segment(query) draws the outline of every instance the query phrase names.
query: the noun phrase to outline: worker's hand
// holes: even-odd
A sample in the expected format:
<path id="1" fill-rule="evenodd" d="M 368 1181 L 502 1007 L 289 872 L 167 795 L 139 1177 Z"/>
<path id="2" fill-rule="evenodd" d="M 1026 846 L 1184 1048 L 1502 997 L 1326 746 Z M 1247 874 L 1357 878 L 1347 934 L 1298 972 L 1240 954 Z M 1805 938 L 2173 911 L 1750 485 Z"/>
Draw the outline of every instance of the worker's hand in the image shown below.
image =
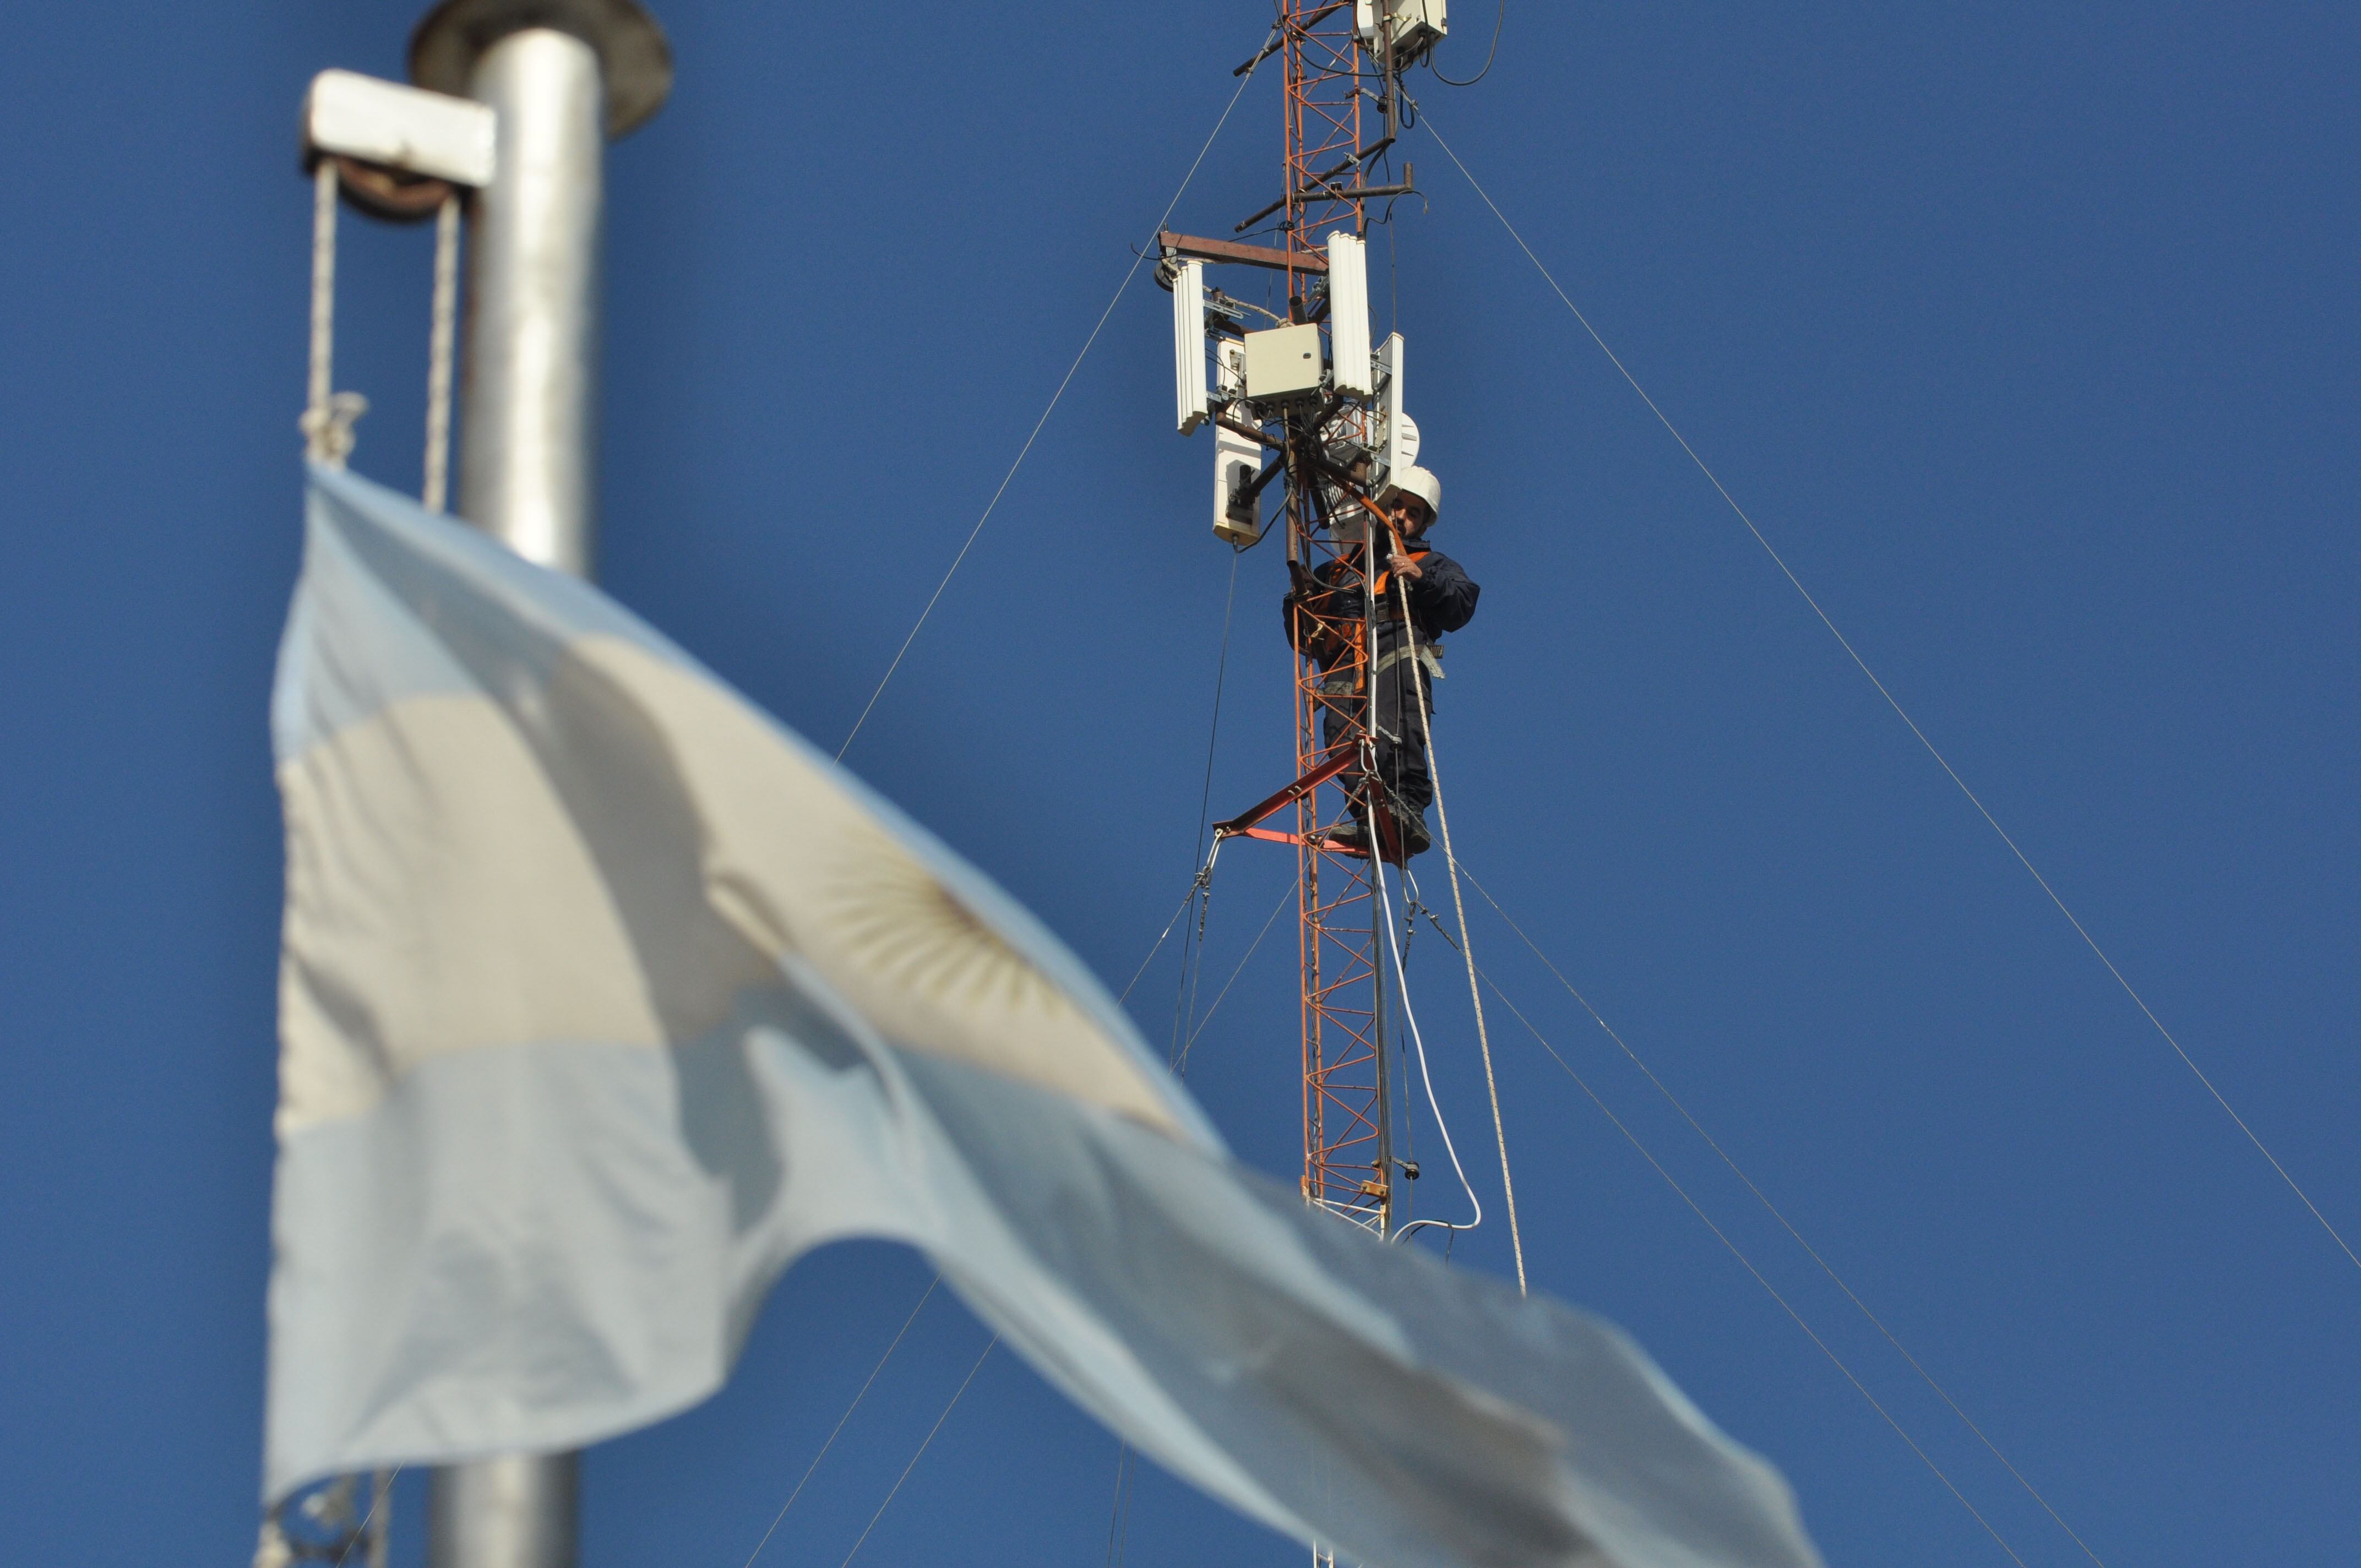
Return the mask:
<path id="1" fill-rule="evenodd" d="M 1391 569 L 1405 578 L 1414 581 L 1422 578 L 1422 568 L 1417 560 L 1398 550 L 1389 554 L 1389 564 Z"/>

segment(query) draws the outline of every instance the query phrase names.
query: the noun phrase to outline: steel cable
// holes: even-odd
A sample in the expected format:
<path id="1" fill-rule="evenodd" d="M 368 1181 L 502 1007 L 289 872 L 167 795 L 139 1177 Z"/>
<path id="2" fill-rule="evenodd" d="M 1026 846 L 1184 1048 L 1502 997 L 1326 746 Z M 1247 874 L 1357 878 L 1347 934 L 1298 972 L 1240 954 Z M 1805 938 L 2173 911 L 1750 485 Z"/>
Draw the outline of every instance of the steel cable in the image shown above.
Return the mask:
<path id="1" fill-rule="evenodd" d="M 1646 1063 L 1469 870 L 1465 871 L 1467 880 L 1541 962 L 1752 1195 L 1995 1459 L 2098 1568 L 2105 1568 L 2102 1560 L 1962 1408 L 1769 1198 Z"/>
<path id="2" fill-rule="evenodd" d="M 796 1487 L 746 1561 L 746 1568 L 751 1567 L 895 1351 L 942 1280 L 938 1272 L 818 1450 Z"/>
<path id="3" fill-rule="evenodd" d="M 836 754 L 840 761 L 862 728 L 994 511 L 1138 269 L 1148 250 L 1137 250 L 1132 263 L 1042 411 L 1002 480 L 906 638 Z M 1148 237 L 1150 249 L 1194 177 L 1259 64 L 1248 68 Z"/>
<path id="4" fill-rule="evenodd" d="M 1618 1130 L 1624 1136 L 1724 1247 L 1736 1258 L 1874 1410 L 2019 1567 L 2025 1568 L 2024 1560 L 1901 1423 L 1870 1391 L 1861 1380 L 1709 1216 L 1637 1136 L 1556 1050 L 1488 974 L 1482 974 L 1483 981 Z"/>
<path id="5" fill-rule="evenodd" d="M 942 1276 L 938 1271 L 906 1320 L 841 1415 L 785 1502 L 746 1561 L 745 1568 L 751 1568 L 762 1551 L 809 1482 L 817 1469 L 893 1356 L 941 1281 Z M 1159 936 L 1133 979 L 1132 984 L 1126 987 L 1118 1001 L 1127 998 L 1128 994 L 1163 944 L 1196 894 L 1193 883 L 1191 893 Z M 942 1420 L 939 1418 L 935 1430 L 939 1430 Z M 934 1433 L 930 1431 L 926 1442 L 930 1442 Z M 1221 999 L 1217 997 L 1213 1007 L 1217 1009 Z M 876 1520 L 873 1517 L 870 1525 L 873 1530 Z M 968 1376 L 971 1382 L 974 1374 L 972 1369 Z M 987 1344 L 985 1354 L 989 1354 L 992 1346 Z M 963 1381 L 960 1390 L 963 1392 L 966 1385 Z M 925 1445 L 922 1442 L 919 1453 L 923 1453 Z M 956 1404 L 958 1397 L 955 1393 L 952 1403 Z M 948 1405 L 943 1415 L 949 1416 Z M 905 1468 L 904 1475 L 908 1475 L 908 1467 Z M 886 1500 L 889 1504 L 892 1498 L 890 1493 Z M 881 1517 L 884 1510 L 882 1506 L 878 1512 Z M 868 1532 L 864 1530 L 862 1539 L 865 1540 Z M 915 1466 L 916 1455 L 910 1463 Z M 900 1489 L 898 1480 L 895 1490 Z M 977 1365 L 983 1364 L 980 1356 Z M 860 1549 L 857 1541 L 854 1551 Z M 1229 988 L 1225 985 L 1223 995 Z M 997 1343 L 996 1335 L 994 1343 Z"/>
<path id="6" fill-rule="evenodd" d="M 2018 845 L 1849 641 L 1749 515 L 1609 346 L 1431 123 L 1425 127 L 1603 354 L 1680 446 L 1856 666 L 2019 862 L 2168 1045 L 2356 1268 L 2361 1268 L 2361 1256 L 2190 1055 Z"/>
<path id="7" fill-rule="evenodd" d="M 915 1467 L 999 1342 L 999 1336 L 994 1334 L 982 1352 L 893 1486 L 841 1563 L 840 1568 L 848 1568 Z"/>

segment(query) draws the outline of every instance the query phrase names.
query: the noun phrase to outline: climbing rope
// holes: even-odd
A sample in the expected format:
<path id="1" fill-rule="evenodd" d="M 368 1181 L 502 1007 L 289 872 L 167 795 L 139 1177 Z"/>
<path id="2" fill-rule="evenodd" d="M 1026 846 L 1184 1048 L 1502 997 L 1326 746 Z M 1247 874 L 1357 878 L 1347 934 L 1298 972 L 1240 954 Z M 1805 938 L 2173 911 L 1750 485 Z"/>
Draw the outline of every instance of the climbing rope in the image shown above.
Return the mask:
<path id="1" fill-rule="evenodd" d="M 1135 1452 L 1126 1441 L 1119 1440 L 1118 1463 L 1105 1568 L 1118 1568 L 1126 1554 L 1130 1510 L 1136 1471 Z"/>
<path id="2" fill-rule="evenodd" d="M 1119 1003 L 1126 1000 L 1159 952 L 1172 930 L 1187 914 L 1195 897 L 1196 884 L 1192 880 L 1190 890 L 1163 929 L 1148 954 L 1117 998 Z"/>
<path id="3" fill-rule="evenodd" d="M 1425 672 L 1422 662 L 1414 657 L 1407 661 L 1413 673 L 1422 723 L 1425 733 L 1428 764 L 1459 931 L 1499 1152 L 1514 1261 L 1521 1294 L 1528 1293 L 1528 1283 L 1501 1108 L 1477 970 L 1468 936 L 1466 918 L 1431 726 L 1423 721 L 1430 709 Z M 1416 634 L 1404 576 L 1398 571 L 1394 576 L 1406 632 L 1414 641 Z"/>
<path id="4" fill-rule="evenodd" d="M 1217 837 L 1209 856 L 1204 844 L 1210 816 L 1210 794 L 1225 685 L 1227 652 L 1232 630 L 1240 548 L 1233 545 L 1202 788 L 1200 817 L 1192 859 L 1202 857 L 1191 894 L 1199 901 L 1193 938 L 1184 938 L 1180 981 L 1176 1001 L 1172 1044 L 1167 1063 L 1176 1075 L 1184 1073 L 1187 1054 L 1202 1026 L 1195 1014 L 1197 988 L 1202 970 L 1204 931 L 1209 912 L 1212 874 L 1223 843 Z M 1185 1040 L 1182 1034 L 1184 1020 L 1190 1021 Z"/>
<path id="5" fill-rule="evenodd" d="M 1587 334 L 1706 478 L 1859 670 L 1997 836 L 2175 1054 L 2356 1268 L 2361 1268 L 2361 1256 L 2190 1055 L 2015 841 L 1871 667 L 1718 477 L 1605 341 L 1430 121 L 1426 128 Z"/>
<path id="6" fill-rule="evenodd" d="M 1209 817 L 1211 787 L 1226 676 L 1226 656 L 1232 630 L 1239 560 L 1244 549 L 1233 544 L 1222 632 L 1217 657 L 1216 686 L 1213 699 L 1201 796 L 1201 811 L 1196 845 L 1191 859 L 1203 856 L 1204 838 Z"/>

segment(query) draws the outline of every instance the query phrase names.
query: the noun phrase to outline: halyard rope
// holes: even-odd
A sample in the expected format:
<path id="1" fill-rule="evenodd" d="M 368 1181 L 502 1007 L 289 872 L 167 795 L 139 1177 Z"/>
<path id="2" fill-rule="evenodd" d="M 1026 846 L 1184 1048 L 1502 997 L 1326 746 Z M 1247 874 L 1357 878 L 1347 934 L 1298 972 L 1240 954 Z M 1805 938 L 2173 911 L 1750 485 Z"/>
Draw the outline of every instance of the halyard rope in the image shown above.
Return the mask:
<path id="1" fill-rule="evenodd" d="M 438 210 L 430 344 L 429 376 L 423 499 L 424 509 L 432 512 L 446 511 L 456 297 L 456 280 L 460 226 L 460 200 L 456 192 L 446 196 Z"/>
<path id="2" fill-rule="evenodd" d="M 338 173 L 333 159 L 323 156 L 314 169 L 314 202 L 308 385 L 305 433 L 312 439 L 313 455 L 319 457 L 332 384 L 333 331 Z"/>
<path id="3" fill-rule="evenodd" d="M 307 458 L 340 469 L 354 444 L 353 423 L 368 409 L 367 400 L 357 393 L 333 391 L 333 345 L 337 205 L 340 178 L 334 159 L 323 155 L 314 169 L 314 203 L 307 400 L 298 425 L 306 439 Z"/>

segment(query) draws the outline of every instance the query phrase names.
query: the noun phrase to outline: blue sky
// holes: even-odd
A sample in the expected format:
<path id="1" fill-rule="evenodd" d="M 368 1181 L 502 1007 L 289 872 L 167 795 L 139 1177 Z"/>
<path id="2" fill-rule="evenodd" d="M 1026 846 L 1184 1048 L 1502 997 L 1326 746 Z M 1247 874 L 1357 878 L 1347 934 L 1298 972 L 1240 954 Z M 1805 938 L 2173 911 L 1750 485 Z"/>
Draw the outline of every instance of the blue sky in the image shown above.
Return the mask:
<path id="1" fill-rule="evenodd" d="M 1558 278 L 1802 579 L 2326 1216 L 2361 1241 L 2361 1071 L 2356 1071 L 2356 246 L 2350 8 L 2191 6 L 1511 6 L 1493 73 L 1455 91 L 1418 75 L 1421 99 Z M 1485 586 L 1436 720 L 1446 800 L 1468 865 L 2103 1562 L 2330 1562 L 2361 1534 L 2361 1277 L 2125 996 L 1419 132 L 1407 145 L 1425 197 L 1400 204 L 1371 290 L 1417 356 L 1413 405 L 1450 499 L 1436 538 Z M 17 18 L 1 90 L 0 443 L 5 443 L 8 609 L 0 619 L 0 1541 L 11 1562 L 243 1562 L 253 1534 L 262 1359 L 279 873 L 265 724 L 271 653 L 296 562 L 308 200 L 293 143 L 305 82 L 330 64 L 396 76 L 410 5 L 49 7 Z M 1266 13 L 1236 0 L 1212 6 L 758 8 L 663 0 L 678 61 L 674 102 L 611 155 L 602 581 L 791 723 L 831 747 L 842 739 L 1227 98 Z M 1025 899 L 1117 986 L 1133 972 L 1188 882 L 1228 564 L 1202 516 L 1210 447 L 1170 433 L 1168 305 L 1143 271 L 850 754 L 872 780 Z M 1537 1285 L 1628 1326 L 1718 1421 L 1780 1464 L 1832 1564 L 2006 1563 L 2004 1552 L 1582 1092 L 1505 1014 L 1492 1016 L 1528 1247 Z M 589 1456 L 585 1563 L 742 1563 L 927 1278 L 893 1249 L 847 1246 L 782 1282 L 739 1376 L 702 1409 Z M 2030 1565 L 2087 1561 L 1487 911 L 1474 938 L 1492 972 L 1642 1142 Z M 995 1355 L 864 1544 L 860 1561 L 1102 1562 L 1115 1446 L 1014 1361 Z M 761 1560 L 840 1563 L 984 1343 L 965 1314 L 937 1299 Z M 414 488 L 422 428 L 429 236 L 346 221 L 338 384 L 368 393 L 356 467 Z M 1191 1084 L 1244 1157 L 1291 1169 L 1298 1112 L 1283 924 L 1196 1043 Z M 1213 782 L 1216 809 L 1284 781 L 1277 550 L 1245 556 Z M 1149 1565 L 1300 1561 L 1300 1552 L 1156 1475 L 1143 1478 L 1127 1560 Z M 1222 233 L 1274 189 L 1276 76 L 1258 77 L 1179 207 L 1177 226 Z M 1470 1023 L 1439 944 L 1411 952 L 1441 1092 L 1464 1148 L 1488 1143 Z M 1288 874 L 1277 850 L 1224 865 L 1208 936 L 1209 973 L 1226 975 Z M 1170 949 L 1133 995 L 1151 1038 L 1169 1033 Z M 1470 2 L 1445 65 L 1465 75 L 1489 18 Z M 1461 1244 L 1466 1266 L 1506 1271 L 1498 1224 Z M 404 1477 L 397 1562 L 420 1547 L 415 1477 Z"/>

